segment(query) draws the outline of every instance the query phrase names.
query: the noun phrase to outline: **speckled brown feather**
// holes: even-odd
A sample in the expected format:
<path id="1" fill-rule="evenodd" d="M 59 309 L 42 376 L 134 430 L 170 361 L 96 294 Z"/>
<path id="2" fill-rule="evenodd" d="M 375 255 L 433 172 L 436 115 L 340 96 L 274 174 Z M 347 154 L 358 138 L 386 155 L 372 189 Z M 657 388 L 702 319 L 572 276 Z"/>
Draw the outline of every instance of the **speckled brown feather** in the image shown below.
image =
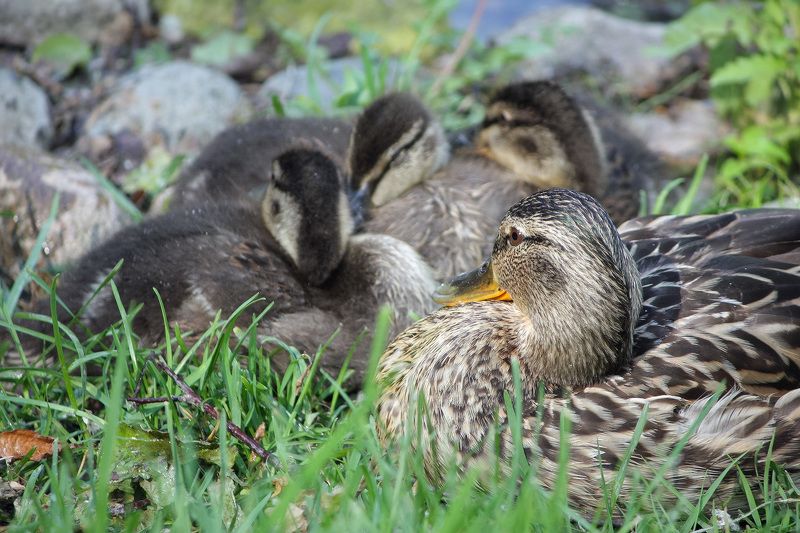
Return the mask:
<path id="1" fill-rule="evenodd" d="M 627 370 L 581 387 L 561 387 L 567 398 L 551 395 L 545 398 L 541 427 L 536 420 L 538 378 L 558 374 L 558 362 L 567 363 L 582 354 L 539 353 L 526 344 L 528 318 L 509 302 L 478 302 L 440 310 L 413 325 L 390 344 L 380 361 L 378 378 L 385 388 L 378 405 L 381 432 L 387 442 L 415 427 L 414 407 L 420 394 L 427 402 L 431 426 L 423 425 L 420 444 L 429 476 L 439 480 L 453 460 L 465 468 L 476 466 L 490 470 L 498 452 L 506 467 L 512 445 L 503 394 L 513 394 L 512 357 L 519 360 L 523 389 L 523 442 L 528 458 L 538 466 L 538 479 L 552 488 L 558 468 L 561 411 L 571 418 L 569 493 L 571 503 L 589 515 L 602 500 L 601 479 L 611 483 L 620 459 L 624 456 L 644 407 L 648 406 L 648 422 L 629 466 L 648 478 L 662 464 L 664 455 L 681 440 L 713 392 L 724 385 L 731 391 L 712 408 L 665 477 L 692 500 L 721 473 L 733 457 L 746 454 L 740 466 L 748 477 L 762 471 L 767 449 L 774 435 L 772 458 L 800 480 L 800 389 L 800 210 L 752 210 L 713 216 L 636 219 L 620 227 L 642 278 L 644 304 L 635 333 L 634 360 Z M 738 509 L 745 505 L 735 474 L 728 476 L 716 491 L 716 499 Z M 493 446 L 495 424 L 500 423 L 499 450 Z M 561 317 L 565 325 L 582 317 Z M 631 488 L 627 481 L 623 485 L 623 498 Z"/>

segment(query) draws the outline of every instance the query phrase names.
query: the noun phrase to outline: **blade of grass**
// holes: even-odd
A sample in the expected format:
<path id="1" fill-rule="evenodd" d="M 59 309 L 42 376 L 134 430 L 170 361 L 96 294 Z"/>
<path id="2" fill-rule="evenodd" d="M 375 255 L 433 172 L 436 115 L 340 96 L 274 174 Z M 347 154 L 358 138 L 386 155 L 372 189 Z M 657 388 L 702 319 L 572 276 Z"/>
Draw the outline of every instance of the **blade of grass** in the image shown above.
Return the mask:
<path id="1" fill-rule="evenodd" d="M 672 211 L 672 214 L 677 215 L 687 215 L 691 212 L 691 208 L 705 174 L 709 158 L 707 154 L 704 154 L 697 166 L 687 191 L 675 206 Z"/>
<path id="2" fill-rule="evenodd" d="M 56 192 L 52 200 L 50 210 L 47 218 L 40 229 L 35 242 L 27 259 L 19 275 L 6 295 L 3 305 L 5 312 L 5 316 L 10 318 L 13 314 L 23 289 L 28 284 L 31 279 L 30 272 L 34 270 L 42 252 L 44 242 L 54 221 L 60 205 L 60 192 Z"/>
<path id="3" fill-rule="evenodd" d="M 92 175 L 98 183 L 111 197 L 118 206 L 131 217 L 134 222 L 141 222 L 143 216 L 140 210 L 130 201 L 126 195 L 109 180 L 105 177 L 95 165 L 85 157 L 80 158 L 81 163 Z"/>
<path id="4" fill-rule="evenodd" d="M 95 424 L 101 427 L 105 425 L 105 420 L 89 412 L 47 401 L 21 397 L 10 395 L 0 390 L 0 401 L 13 403 L 21 405 L 26 405 L 35 406 L 46 410 L 50 410 L 65 413 L 77 418 L 81 417 L 91 421 Z"/>
<path id="5" fill-rule="evenodd" d="M 108 529 L 109 515 L 108 505 L 109 495 L 108 487 L 113 466 L 112 461 L 114 457 L 113 451 L 115 446 L 122 409 L 123 386 L 128 370 L 124 354 L 125 349 L 121 346 L 115 360 L 115 367 L 105 415 L 105 423 L 103 435 L 100 445 L 98 465 L 93 490 L 94 514 L 91 530 L 99 533 L 104 532 Z M 130 345 L 130 338 L 127 343 Z"/>
<path id="6" fill-rule="evenodd" d="M 61 326 L 57 315 L 55 294 L 58 277 L 57 275 L 52 281 L 50 291 L 50 310 L 53 327 L 54 337 L 54 342 L 68 397 L 73 408 L 77 410 L 78 406 L 73 389 L 66 360 L 64 356 L 63 341 L 61 331 Z"/>

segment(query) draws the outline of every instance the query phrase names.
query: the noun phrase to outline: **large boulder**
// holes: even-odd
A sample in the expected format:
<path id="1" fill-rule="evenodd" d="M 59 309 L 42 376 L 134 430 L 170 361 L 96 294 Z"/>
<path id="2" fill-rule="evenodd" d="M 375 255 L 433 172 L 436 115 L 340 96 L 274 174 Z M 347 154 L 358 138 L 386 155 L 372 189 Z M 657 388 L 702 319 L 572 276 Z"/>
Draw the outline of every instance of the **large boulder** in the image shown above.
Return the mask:
<path id="1" fill-rule="evenodd" d="M 616 85 L 620 92 L 643 96 L 649 95 L 658 90 L 662 80 L 673 78 L 676 68 L 669 58 L 653 52 L 664 43 L 665 24 L 634 21 L 618 17 L 594 8 L 581 6 L 567 6 L 540 10 L 516 23 L 512 28 L 498 36 L 497 40 L 502 43 L 521 36 L 549 45 L 547 50 L 520 64 L 517 75 L 521 78 L 532 79 L 552 78 L 578 71 L 587 73 L 607 85 Z"/>
<path id="2" fill-rule="evenodd" d="M 38 145 L 42 147 L 47 147 L 53 135 L 53 130 L 48 99 L 44 91 L 32 81 L 6 68 L 0 68 L 0 125 L 0 144 Z"/>
<path id="3" fill-rule="evenodd" d="M 123 10 L 123 0 L 0 0 L 0 42 L 21 46 L 28 46 L 37 43 L 50 34 L 66 32 L 72 33 L 85 40 L 94 42 L 100 38 L 105 27 L 115 19 Z"/>
<path id="4" fill-rule="evenodd" d="M 257 99 L 262 107 L 271 108 L 271 101 L 273 96 L 277 96 L 281 101 L 287 101 L 299 97 L 303 97 L 311 99 L 318 103 L 323 111 L 330 111 L 334 106 L 334 99 L 340 94 L 348 72 L 357 73 L 363 73 L 364 68 L 362 59 L 358 57 L 347 57 L 323 62 L 321 72 L 314 71 L 313 76 L 315 81 L 314 88 L 310 83 L 308 65 L 291 66 L 274 74 L 263 83 L 257 94 Z M 386 78 L 386 85 L 391 86 L 397 78 L 400 70 L 400 63 L 394 60 L 389 60 Z"/>
<path id="5" fill-rule="evenodd" d="M 61 193 L 59 210 L 43 246 L 43 262 L 38 266 L 58 265 L 70 262 L 130 221 L 130 217 L 122 210 L 89 172 L 76 164 L 56 158 L 36 149 L 17 146 L 0 145 L 0 214 L 0 259 L 3 281 L 7 283 L 19 275 L 21 267 L 32 251 L 40 229 L 48 218 L 53 198 L 57 191 Z"/>
<path id="6" fill-rule="evenodd" d="M 635 134 L 653 151 L 670 164 L 683 168 L 693 167 L 698 163 L 704 153 L 718 153 L 722 148 L 722 139 L 731 132 L 730 126 L 718 116 L 711 101 L 683 99 L 676 102 L 664 111 L 632 114 L 626 118 L 626 125 Z"/>
<path id="7" fill-rule="evenodd" d="M 159 145 L 172 153 L 193 154 L 229 125 L 246 120 L 251 114 L 251 108 L 244 94 L 234 81 L 221 72 L 184 61 L 174 61 L 164 64 L 145 67 L 121 79 L 105 101 L 92 111 L 86 122 L 82 141 L 90 146 L 108 144 L 102 141 L 111 138 L 124 132 L 138 135 L 147 147 Z"/>

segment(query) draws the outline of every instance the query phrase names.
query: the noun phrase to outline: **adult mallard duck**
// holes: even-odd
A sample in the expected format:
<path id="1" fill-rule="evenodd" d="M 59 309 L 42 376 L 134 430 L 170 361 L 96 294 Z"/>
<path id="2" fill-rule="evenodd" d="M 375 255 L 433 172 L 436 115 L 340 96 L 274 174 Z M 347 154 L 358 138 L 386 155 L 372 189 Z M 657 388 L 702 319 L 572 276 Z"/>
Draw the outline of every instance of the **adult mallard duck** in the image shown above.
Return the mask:
<path id="1" fill-rule="evenodd" d="M 488 253 L 488 239 L 508 206 L 542 187 L 565 186 L 598 195 L 612 211 L 617 221 L 622 221 L 638 211 L 640 183 L 626 169 L 633 164 L 633 150 L 604 144 L 591 116 L 555 83 L 541 81 L 509 85 L 498 92 L 488 105 L 486 117 L 477 134 L 474 146 L 457 150 L 441 170 L 419 183 L 411 183 L 401 171 L 386 175 L 384 169 L 406 152 L 417 154 L 403 159 L 421 161 L 436 154 L 436 150 L 416 148 L 416 138 L 430 144 L 436 137 L 422 137 L 410 129 L 404 134 L 403 122 L 395 119 L 392 107 L 379 100 L 369 107 L 356 123 L 350 150 L 350 163 L 355 188 L 374 187 L 407 192 L 392 200 L 369 206 L 364 227 L 367 231 L 391 235 L 410 243 L 426 258 L 440 276 L 451 276 L 472 266 Z M 371 125 L 385 123 L 395 124 L 394 133 L 382 139 L 385 156 L 379 156 L 378 143 L 357 143 L 360 138 L 373 138 Z M 418 101 L 416 115 L 423 115 L 424 105 Z M 404 109 L 412 109 L 413 99 L 408 98 Z M 409 127 L 415 122 L 406 120 Z"/>
<path id="2" fill-rule="evenodd" d="M 126 228 L 87 254 L 63 274 L 57 292 L 67 307 L 60 310 L 59 321 L 69 323 L 72 312 L 84 307 L 79 322 L 91 331 L 102 331 L 119 319 L 119 311 L 109 287 L 90 297 L 119 260 L 125 260 L 115 279 L 123 304 L 142 303 L 132 322 L 133 329 L 147 344 L 163 341 L 164 329 L 161 310 L 152 289 L 159 289 L 168 318 L 185 330 L 204 331 L 220 310 L 225 318 L 255 293 L 263 297 L 241 322 L 249 324 L 250 314 L 260 313 L 271 302 L 275 302 L 258 332 L 277 337 L 311 354 L 341 326 L 341 331 L 322 359 L 322 367 L 336 374 L 357 338 L 372 324 L 381 304 L 394 306 L 397 328 L 401 329 L 411 323 L 410 312 L 423 313 L 434 307 L 429 295 L 436 285 L 427 264 L 407 244 L 383 235 L 352 235 L 353 225 L 344 178 L 335 162 L 322 151 L 297 148 L 282 153 L 271 166 L 272 173 L 260 210 L 247 202 L 235 204 L 203 204 L 152 218 L 136 226 Z M 350 384 L 358 384 L 366 364 L 367 346 L 361 346 L 350 363 L 355 372 Z M 49 309 L 49 301 L 39 307 Z M 287 360 L 277 360 L 281 368 Z"/>
<path id="3" fill-rule="evenodd" d="M 669 478 L 693 496 L 725 468 L 728 454 L 753 453 L 777 431 L 772 457 L 800 472 L 800 444 L 793 436 L 800 428 L 800 263 L 800 210 L 751 210 L 713 216 L 637 219 L 616 228 L 600 204 L 586 194 L 553 188 L 535 194 L 511 207 L 501 222 L 490 259 L 477 270 L 457 277 L 437 290 L 437 301 L 449 305 L 412 325 L 389 345 L 379 364 L 378 380 L 384 388 L 378 404 L 380 428 L 387 441 L 398 437 L 415 426 L 414 407 L 420 395 L 427 401 L 429 421 L 422 424 L 420 440 L 428 473 L 437 479 L 454 460 L 464 466 L 493 464 L 493 427 L 501 423 L 499 454 L 507 461 L 512 450 L 503 397 L 513 392 L 512 359 L 519 361 L 523 403 L 523 438 L 527 456 L 542 458 L 539 476 L 546 485 L 553 483 L 558 459 L 560 412 L 568 410 L 572 421 L 570 481 L 572 503 L 589 512 L 601 499 L 601 479 L 614 480 L 616 463 L 628 447 L 645 404 L 649 406 L 649 422 L 635 451 L 639 467 L 658 463 L 664 451 L 679 440 L 701 412 L 707 397 L 723 384 L 736 389 L 720 401 L 692 439 Z M 541 431 L 535 431 L 538 383 L 554 394 L 545 398 Z M 721 494 L 729 494 L 736 485 L 735 479 L 723 485 Z"/>

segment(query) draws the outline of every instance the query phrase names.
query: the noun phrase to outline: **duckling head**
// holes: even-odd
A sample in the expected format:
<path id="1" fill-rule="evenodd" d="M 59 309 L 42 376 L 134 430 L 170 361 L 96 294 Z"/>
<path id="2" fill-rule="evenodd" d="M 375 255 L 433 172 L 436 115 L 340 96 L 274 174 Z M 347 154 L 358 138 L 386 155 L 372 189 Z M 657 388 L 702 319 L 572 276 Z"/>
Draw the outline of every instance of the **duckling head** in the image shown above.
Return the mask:
<path id="1" fill-rule="evenodd" d="M 641 280 L 635 263 L 608 215 L 598 202 L 584 193 L 562 189 L 551 189 L 538 192 L 511 207 L 501 222 L 491 256 L 479 269 L 458 276 L 438 288 L 434 300 L 445 305 L 492 299 L 509 300 L 519 310 L 517 327 L 530 346 L 524 351 L 548 361 L 535 372 L 542 379 L 564 385 L 590 384 L 601 376 L 624 367 L 631 357 L 634 328 L 642 306 Z"/>
<path id="2" fill-rule="evenodd" d="M 445 164 L 449 156 L 449 147 L 441 126 L 421 101 L 408 93 L 392 93 L 377 99 L 360 114 L 353 131 L 348 158 L 357 201 L 362 202 L 369 195 L 371 205 L 379 207 L 425 179 Z"/>
<path id="3" fill-rule="evenodd" d="M 353 231 L 353 221 L 346 192 L 345 178 L 333 158 L 322 151 L 304 147 L 289 149 L 273 160 L 271 177 L 262 204 L 262 216 L 264 224 L 292 261 L 300 274 L 309 284 L 317 286 L 325 282 L 344 256 L 349 238 Z"/>
<path id="4" fill-rule="evenodd" d="M 532 184 L 540 188 L 561 187 L 579 190 L 597 196 L 605 191 L 605 175 L 603 153 L 599 132 L 593 120 L 557 84 L 547 81 L 514 83 L 500 90 L 491 100 L 483 123 L 476 138 L 475 145 L 478 150 Z"/>

